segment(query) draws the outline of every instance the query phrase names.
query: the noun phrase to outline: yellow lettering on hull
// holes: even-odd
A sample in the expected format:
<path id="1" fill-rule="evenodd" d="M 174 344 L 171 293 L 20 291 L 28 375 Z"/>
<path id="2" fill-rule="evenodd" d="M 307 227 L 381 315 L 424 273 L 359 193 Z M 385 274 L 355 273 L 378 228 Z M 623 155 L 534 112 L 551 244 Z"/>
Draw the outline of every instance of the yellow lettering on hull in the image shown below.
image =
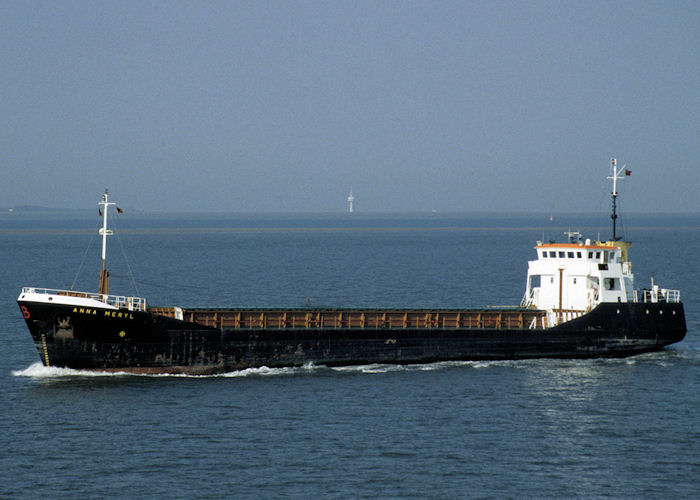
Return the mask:
<path id="1" fill-rule="evenodd" d="M 108 317 L 122 319 L 129 319 L 134 320 L 133 313 L 127 312 L 104 310 L 104 317 Z M 98 309 L 86 308 L 82 308 L 74 307 L 72 312 L 77 314 L 94 315 L 98 315 Z"/>
<path id="2" fill-rule="evenodd" d="M 120 319 L 134 319 L 133 314 L 128 312 L 106 311 L 104 313 L 104 317 L 108 317 Z"/>

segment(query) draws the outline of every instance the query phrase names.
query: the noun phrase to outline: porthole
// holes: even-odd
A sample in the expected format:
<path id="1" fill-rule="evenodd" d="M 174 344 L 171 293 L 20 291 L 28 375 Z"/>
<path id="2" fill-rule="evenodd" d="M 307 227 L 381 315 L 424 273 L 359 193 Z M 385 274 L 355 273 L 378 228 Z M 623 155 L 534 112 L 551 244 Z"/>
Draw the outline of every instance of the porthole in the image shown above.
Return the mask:
<path id="1" fill-rule="evenodd" d="M 649 315 L 650 313 L 651 312 L 647 309 L 646 311 L 645 309 L 646 314 Z"/>
<path id="2" fill-rule="evenodd" d="M 620 309 L 618 309 L 616 310 L 617 314 L 620 314 Z"/>
<path id="3" fill-rule="evenodd" d="M 672 315 L 676 315 L 676 311 L 674 311 L 676 310 L 672 311 Z"/>
<path id="4" fill-rule="evenodd" d="M 660 315 L 663 314 L 663 310 L 659 310 L 659 313 Z"/>

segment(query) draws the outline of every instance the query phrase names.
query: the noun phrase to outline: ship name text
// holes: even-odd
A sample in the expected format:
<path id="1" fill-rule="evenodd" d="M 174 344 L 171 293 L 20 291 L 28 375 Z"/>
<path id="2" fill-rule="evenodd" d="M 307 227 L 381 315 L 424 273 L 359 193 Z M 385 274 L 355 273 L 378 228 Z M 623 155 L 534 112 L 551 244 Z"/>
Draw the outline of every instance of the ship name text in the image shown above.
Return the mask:
<path id="1" fill-rule="evenodd" d="M 104 311 L 104 317 L 108 317 L 122 319 L 134 319 L 132 312 L 110 311 Z M 98 314 L 98 309 L 92 308 L 84 308 L 74 307 L 72 312 L 77 314 L 96 315 Z"/>

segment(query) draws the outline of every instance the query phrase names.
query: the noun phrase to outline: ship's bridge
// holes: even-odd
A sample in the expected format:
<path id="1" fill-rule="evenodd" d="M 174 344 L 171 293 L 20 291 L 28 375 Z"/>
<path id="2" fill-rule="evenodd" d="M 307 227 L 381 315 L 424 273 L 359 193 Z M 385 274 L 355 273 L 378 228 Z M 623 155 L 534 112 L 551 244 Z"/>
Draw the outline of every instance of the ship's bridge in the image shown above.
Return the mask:
<path id="1" fill-rule="evenodd" d="M 652 288 L 641 293 L 634 290 L 634 277 L 631 263 L 628 259 L 629 242 L 619 241 L 592 242 L 587 238 L 584 242 L 579 233 L 566 232 L 570 240 L 566 243 L 538 242 L 535 248 L 538 259 L 529 261 L 526 290 L 521 305 L 548 311 L 550 325 L 572 319 L 589 311 L 602 302 L 679 301 L 679 291 L 660 289 L 652 283 Z"/>
<path id="2" fill-rule="evenodd" d="M 631 263 L 627 259 L 629 243 L 620 241 L 592 242 L 588 240 L 582 241 L 580 233 L 567 233 L 570 239 L 568 243 L 540 242 L 536 245 L 537 259 L 529 262 L 527 284 L 523 305 L 549 311 L 553 314 L 553 321 L 559 322 L 579 315 L 590 310 L 601 302 L 626 302 L 634 300 L 634 280 Z"/>

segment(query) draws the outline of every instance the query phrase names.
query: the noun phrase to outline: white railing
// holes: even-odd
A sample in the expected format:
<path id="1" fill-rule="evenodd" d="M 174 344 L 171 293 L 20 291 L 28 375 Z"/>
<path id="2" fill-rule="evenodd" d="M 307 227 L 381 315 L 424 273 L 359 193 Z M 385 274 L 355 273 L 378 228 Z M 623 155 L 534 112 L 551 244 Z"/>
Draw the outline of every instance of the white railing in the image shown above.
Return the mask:
<path id="1" fill-rule="evenodd" d="M 521 307 L 530 307 L 538 301 L 538 296 L 539 288 L 533 288 L 529 290 L 526 290 L 520 304 Z"/>
<path id="2" fill-rule="evenodd" d="M 634 302 L 648 302 L 653 303 L 662 302 L 675 303 L 680 302 L 680 290 L 665 289 L 661 289 L 655 286 L 651 289 L 634 290 Z"/>
<path id="3" fill-rule="evenodd" d="M 139 311 L 146 311 L 146 299 L 139 297 L 132 297 L 112 295 L 108 295 L 96 293 L 42 288 L 24 287 L 21 293 L 29 293 L 55 295 L 67 296 L 93 299 L 121 309 L 125 309 Z"/>
<path id="4" fill-rule="evenodd" d="M 584 315 L 588 311 L 582 310 L 575 310 L 571 309 L 567 310 L 566 309 L 560 310 L 555 308 L 547 310 L 546 319 L 548 326 L 555 326 L 572 320 L 580 317 Z M 543 317 L 543 324 L 543 328 L 545 328 L 544 319 Z"/>

